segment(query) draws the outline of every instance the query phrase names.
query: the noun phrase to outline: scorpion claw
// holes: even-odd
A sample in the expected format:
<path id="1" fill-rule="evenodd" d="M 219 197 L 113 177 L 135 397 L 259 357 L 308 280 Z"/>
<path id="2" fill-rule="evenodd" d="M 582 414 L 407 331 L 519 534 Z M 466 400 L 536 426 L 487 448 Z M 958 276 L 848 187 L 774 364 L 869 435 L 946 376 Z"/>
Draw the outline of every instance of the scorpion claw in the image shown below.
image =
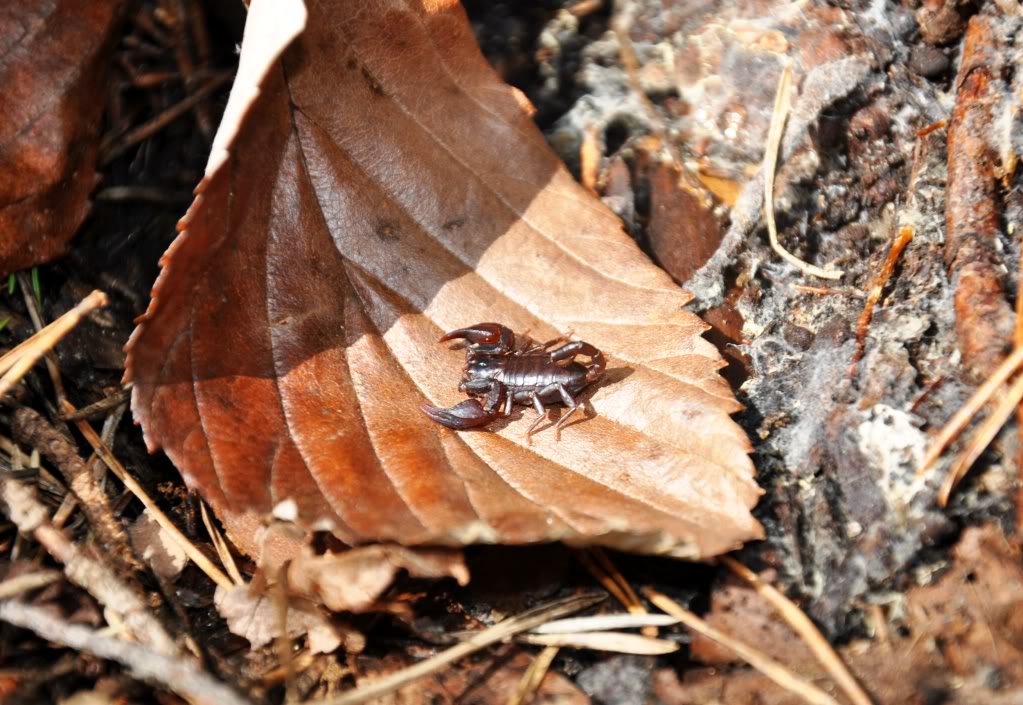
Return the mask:
<path id="1" fill-rule="evenodd" d="M 488 412 L 477 399 L 469 399 L 448 408 L 438 408 L 425 403 L 421 405 L 422 411 L 434 421 L 442 425 L 455 430 L 462 430 L 481 426 L 492 422 L 498 414 L 492 412 Z"/>
<path id="2" fill-rule="evenodd" d="M 438 342 L 445 342 L 456 339 L 466 339 L 472 347 L 485 347 L 487 351 L 503 353 L 511 351 L 514 347 L 515 337 L 514 333 L 506 327 L 496 323 L 480 323 L 475 325 L 449 332 L 440 338 Z"/>

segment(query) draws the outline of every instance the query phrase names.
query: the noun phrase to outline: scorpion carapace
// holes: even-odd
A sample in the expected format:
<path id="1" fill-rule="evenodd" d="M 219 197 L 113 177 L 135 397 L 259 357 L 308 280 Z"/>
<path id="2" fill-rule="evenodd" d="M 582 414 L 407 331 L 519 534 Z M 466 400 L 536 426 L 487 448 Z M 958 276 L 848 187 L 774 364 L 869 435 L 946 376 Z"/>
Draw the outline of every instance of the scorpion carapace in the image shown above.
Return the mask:
<path id="1" fill-rule="evenodd" d="M 513 404 L 532 405 L 539 415 L 527 431 L 527 439 L 546 417 L 545 403 L 562 403 L 569 409 L 554 426 L 559 438 L 561 428 L 578 408 L 575 398 L 582 389 L 602 376 L 606 363 L 603 353 L 590 343 L 559 338 L 540 344 L 529 341 L 517 348 L 515 334 L 505 326 L 495 323 L 481 323 L 450 332 L 440 338 L 440 342 L 458 339 L 466 339 L 466 362 L 459 389 L 472 397 L 444 410 L 423 403 L 422 410 L 433 420 L 449 428 L 462 430 L 486 425 L 500 416 L 509 416 Z M 579 363 L 575 358 L 580 355 L 589 358 L 589 363 Z"/>

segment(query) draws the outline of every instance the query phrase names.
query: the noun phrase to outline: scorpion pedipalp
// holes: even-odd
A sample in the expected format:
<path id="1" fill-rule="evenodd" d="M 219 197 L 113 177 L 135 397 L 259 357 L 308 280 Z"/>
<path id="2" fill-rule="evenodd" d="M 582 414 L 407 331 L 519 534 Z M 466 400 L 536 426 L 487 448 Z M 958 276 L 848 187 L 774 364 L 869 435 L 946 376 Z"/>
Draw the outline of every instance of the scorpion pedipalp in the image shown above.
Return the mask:
<path id="1" fill-rule="evenodd" d="M 468 341 L 471 347 L 481 349 L 491 354 L 511 352 L 514 348 L 515 340 L 515 334 L 505 326 L 495 323 L 482 323 L 452 331 L 439 338 L 439 343 L 457 339 L 464 339 Z"/>
<path id="2" fill-rule="evenodd" d="M 439 408 L 423 403 L 420 407 L 427 416 L 434 421 L 448 428 L 456 430 L 463 430 L 486 425 L 495 419 L 499 414 L 495 411 L 487 411 L 477 399 L 468 399 L 454 406 L 446 408 Z"/>

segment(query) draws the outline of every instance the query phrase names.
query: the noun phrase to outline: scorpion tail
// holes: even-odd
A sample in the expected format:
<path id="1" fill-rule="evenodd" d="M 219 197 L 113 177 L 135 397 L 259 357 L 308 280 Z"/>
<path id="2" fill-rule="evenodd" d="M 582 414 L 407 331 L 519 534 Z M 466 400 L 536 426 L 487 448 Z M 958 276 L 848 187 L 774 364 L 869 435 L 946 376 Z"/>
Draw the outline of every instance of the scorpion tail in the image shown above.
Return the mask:
<path id="1" fill-rule="evenodd" d="M 488 412 L 477 399 L 468 399 L 454 406 L 447 408 L 438 408 L 425 403 L 421 405 L 422 411 L 432 420 L 446 427 L 456 430 L 463 430 L 481 426 L 493 421 L 497 414 L 493 412 Z"/>
<path id="2" fill-rule="evenodd" d="M 593 352 L 586 352 L 591 356 L 591 361 L 587 369 L 586 378 L 587 383 L 594 382 L 602 377 L 606 368 L 606 360 L 603 353 L 599 350 L 591 347 Z"/>

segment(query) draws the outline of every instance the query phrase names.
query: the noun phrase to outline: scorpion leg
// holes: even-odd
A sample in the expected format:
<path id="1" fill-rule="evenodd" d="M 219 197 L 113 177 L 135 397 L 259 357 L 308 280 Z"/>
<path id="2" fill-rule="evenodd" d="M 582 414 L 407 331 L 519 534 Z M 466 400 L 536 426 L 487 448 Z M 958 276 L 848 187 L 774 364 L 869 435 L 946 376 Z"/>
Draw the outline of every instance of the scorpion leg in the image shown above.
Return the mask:
<path id="1" fill-rule="evenodd" d="M 532 403 L 538 414 L 536 419 L 526 432 L 527 442 L 529 442 L 531 436 L 534 432 L 537 426 L 546 419 L 546 409 L 540 397 L 539 396 L 546 388 L 539 393 L 533 393 L 531 399 Z"/>
<path id="2" fill-rule="evenodd" d="M 563 402 L 569 410 L 559 419 L 555 425 L 556 439 L 560 441 L 560 436 L 561 428 L 579 407 L 577 403 L 568 392 L 563 385 L 559 384 L 556 386 Z"/>

